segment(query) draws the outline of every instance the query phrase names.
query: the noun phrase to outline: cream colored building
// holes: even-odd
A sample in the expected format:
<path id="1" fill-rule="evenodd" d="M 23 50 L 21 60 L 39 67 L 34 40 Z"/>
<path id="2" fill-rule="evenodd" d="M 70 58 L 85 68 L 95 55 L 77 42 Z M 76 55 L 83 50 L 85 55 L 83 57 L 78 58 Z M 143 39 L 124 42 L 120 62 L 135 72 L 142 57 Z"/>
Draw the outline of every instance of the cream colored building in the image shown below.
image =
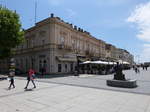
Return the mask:
<path id="1" fill-rule="evenodd" d="M 54 17 L 51 13 L 51 17 L 39 22 L 33 27 L 25 31 L 25 43 L 17 47 L 15 59 L 16 59 L 16 67 L 20 69 L 24 72 L 25 72 L 30 68 L 31 68 L 35 69 L 37 73 L 38 72 L 40 73 L 43 68 L 47 71 L 45 72 L 50 74 L 55 73 L 69 73 L 74 71 L 77 63 L 77 57 L 79 61 L 83 56 L 85 60 L 94 58 L 105 57 L 105 45 L 104 41 L 96 39 L 96 38 L 91 36 L 89 32 L 87 32 L 82 29 L 65 22 L 58 17 Z"/>
<path id="2" fill-rule="evenodd" d="M 108 61 L 119 61 L 120 60 L 128 62 L 131 64 L 135 63 L 134 62 L 134 58 L 133 55 L 128 52 L 128 51 L 123 49 L 117 48 L 113 45 L 109 44 L 105 44 L 106 55 L 105 56 Z"/>
<path id="3" fill-rule="evenodd" d="M 120 57 L 119 58 L 118 60 L 122 60 L 130 63 L 130 64 L 134 64 L 134 56 L 131 54 L 126 50 L 122 49 L 118 49 L 117 52 L 118 50 L 118 54 L 116 54 Z"/>
<path id="4" fill-rule="evenodd" d="M 17 68 L 24 72 L 26 72 L 31 68 L 33 68 L 37 73 L 41 73 L 42 69 L 43 70 L 48 74 L 63 73 L 71 73 L 75 71 L 75 66 L 77 66 L 77 62 L 80 60 L 84 61 L 89 60 L 108 60 L 112 61 L 117 60 L 120 55 L 120 53 L 116 47 L 110 44 L 106 43 L 102 40 L 97 39 L 91 35 L 90 34 L 90 33 L 78 27 L 71 24 L 65 22 L 58 17 L 54 17 L 53 13 L 50 17 L 37 23 L 36 24 L 35 26 L 30 28 L 25 31 L 25 42 L 21 45 L 16 48 L 16 56 L 15 54 L 16 68 Z M 122 55 L 124 54 L 122 51 Z"/>

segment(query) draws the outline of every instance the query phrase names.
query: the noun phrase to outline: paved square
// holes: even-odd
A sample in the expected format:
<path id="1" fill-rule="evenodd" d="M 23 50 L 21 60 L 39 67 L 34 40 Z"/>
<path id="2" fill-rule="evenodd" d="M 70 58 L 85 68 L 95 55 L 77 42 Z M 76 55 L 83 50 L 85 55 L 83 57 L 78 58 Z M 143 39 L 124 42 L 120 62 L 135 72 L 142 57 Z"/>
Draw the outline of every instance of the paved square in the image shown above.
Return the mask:
<path id="1" fill-rule="evenodd" d="M 104 87 L 104 82 L 108 78 L 112 78 L 112 75 L 102 76 L 98 76 L 94 75 L 94 76 L 89 75 L 89 77 L 84 76 L 76 77 L 73 76 L 56 78 L 46 79 L 36 79 L 37 81 L 36 82 L 37 88 L 32 90 L 33 91 L 25 91 L 24 88 L 26 84 L 26 82 L 25 78 L 16 77 L 15 82 L 16 87 L 15 89 L 7 90 L 9 83 L 7 80 L 0 81 L 0 112 L 150 112 L 150 95 L 147 95 L 143 92 L 143 93 L 140 92 L 143 87 L 143 90 L 148 88 L 149 78 L 149 71 L 141 71 L 141 74 L 134 74 L 134 72 L 130 71 L 125 71 L 127 75 L 128 78 L 135 78 L 138 80 L 139 86 L 138 88 L 134 89 L 116 88 L 110 87 L 106 87 L 105 89 L 106 84 Z M 30 83 L 28 88 L 33 88 L 32 83 Z M 99 89 L 97 84 L 101 84 L 103 85 L 99 85 Z M 149 90 L 147 90 L 147 94 L 149 93 Z"/>

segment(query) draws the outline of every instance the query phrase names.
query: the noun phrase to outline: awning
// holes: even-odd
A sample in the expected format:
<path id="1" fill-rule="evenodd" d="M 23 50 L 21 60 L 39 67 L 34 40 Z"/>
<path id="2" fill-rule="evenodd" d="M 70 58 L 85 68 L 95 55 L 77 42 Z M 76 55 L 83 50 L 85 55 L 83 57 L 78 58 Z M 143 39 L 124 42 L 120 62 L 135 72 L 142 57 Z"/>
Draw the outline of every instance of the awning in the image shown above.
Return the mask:
<path id="1" fill-rule="evenodd" d="M 99 60 L 101 61 L 86 61 L 82 63 L 79 64 L 96 64 L 109 65 L 114 65 L 118 63 L 114 62 L 111 62 L 103 61 Z M 121 62 L 119 63 L 121 64 L 131 64 L 129 62 L 123 61 Z"/>
<path id="2" fill-rule="evenodd" d="M 93 61 L 90 63 L 97 64 L 105 64 L 105 65 L 110 63 L 106 62 L 107 61 Z"/>
<path id="3" fill-rule="evenodd" d="M 101 61 L 86 61 L 82 63 L 79 64 L 95 64 L 108 65 L 113 65 L 117 63 L 115 62 L 111 62 L 103 61 L 99 60 Z"/>
<path id="4" fill-rule="evenodd" d="M 79 64 L 90 64 L 92 62 L 90 61 L 86 61 L 82 63 Z"/>
<path id="5" fill-rule="evenodd" d="M 131 64 L 129 62 L 121 60 L 119 60 L 117 61 L 121 64 Z"/>
<path id="6" fill-rule="evenodd" d="M 123 64 L 131 64 L 129 62 L 123 61 Z"/>
<path id="7" fill-rule="evenodd" d="M 77 61 L 76 57 L 56 57 L 59 61 L 68 62 L 77 62 Z"/>
<path id="8" fill-rule="evenodd" d="M 108 65 L 114 65 L 118 63 L 115 62 L 108 62 Z"/>

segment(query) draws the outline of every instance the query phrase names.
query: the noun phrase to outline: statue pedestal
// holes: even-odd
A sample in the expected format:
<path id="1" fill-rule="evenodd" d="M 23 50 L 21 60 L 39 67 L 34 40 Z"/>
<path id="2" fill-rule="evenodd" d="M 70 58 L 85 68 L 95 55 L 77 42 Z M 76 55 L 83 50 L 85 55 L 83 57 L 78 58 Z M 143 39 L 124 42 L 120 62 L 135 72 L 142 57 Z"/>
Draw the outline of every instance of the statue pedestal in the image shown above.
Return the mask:
<path id="1" fill-rule="evenodd" d="M 114 74 L 114 80 L 121 80 L 125 81 L 126 79 L 125 80 L 125 76 L 122 72 L 121 74 Z"/>
<path id="2" fill-rule="evenodd" d="M 116 80 L 112 79 L 114 80 L 107 80 L 107 85 L 109 86 L 118 87 L 129 88 L 133 88 L 137 87 L 136 80 L 129 80 L 131 79 L 127 80 Z"/>

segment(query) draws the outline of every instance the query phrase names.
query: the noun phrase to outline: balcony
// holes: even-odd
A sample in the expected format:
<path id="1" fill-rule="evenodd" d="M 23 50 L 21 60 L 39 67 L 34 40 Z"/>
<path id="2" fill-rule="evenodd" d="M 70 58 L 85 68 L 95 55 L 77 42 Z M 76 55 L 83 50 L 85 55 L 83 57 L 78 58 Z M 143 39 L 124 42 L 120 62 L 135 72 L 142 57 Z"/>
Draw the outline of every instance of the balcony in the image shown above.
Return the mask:
<path id="1" fill-rule="evenodd" d="M 16 54 L 20 54 L 25 53 L 36 51 L 40 51 L 45 49 L 49 49 L 50 48 L 50 44 L 44 44 L 46 45 L 41 45 L 30 48 L 18 49 L 20 50 L 16 49 Z"/>

